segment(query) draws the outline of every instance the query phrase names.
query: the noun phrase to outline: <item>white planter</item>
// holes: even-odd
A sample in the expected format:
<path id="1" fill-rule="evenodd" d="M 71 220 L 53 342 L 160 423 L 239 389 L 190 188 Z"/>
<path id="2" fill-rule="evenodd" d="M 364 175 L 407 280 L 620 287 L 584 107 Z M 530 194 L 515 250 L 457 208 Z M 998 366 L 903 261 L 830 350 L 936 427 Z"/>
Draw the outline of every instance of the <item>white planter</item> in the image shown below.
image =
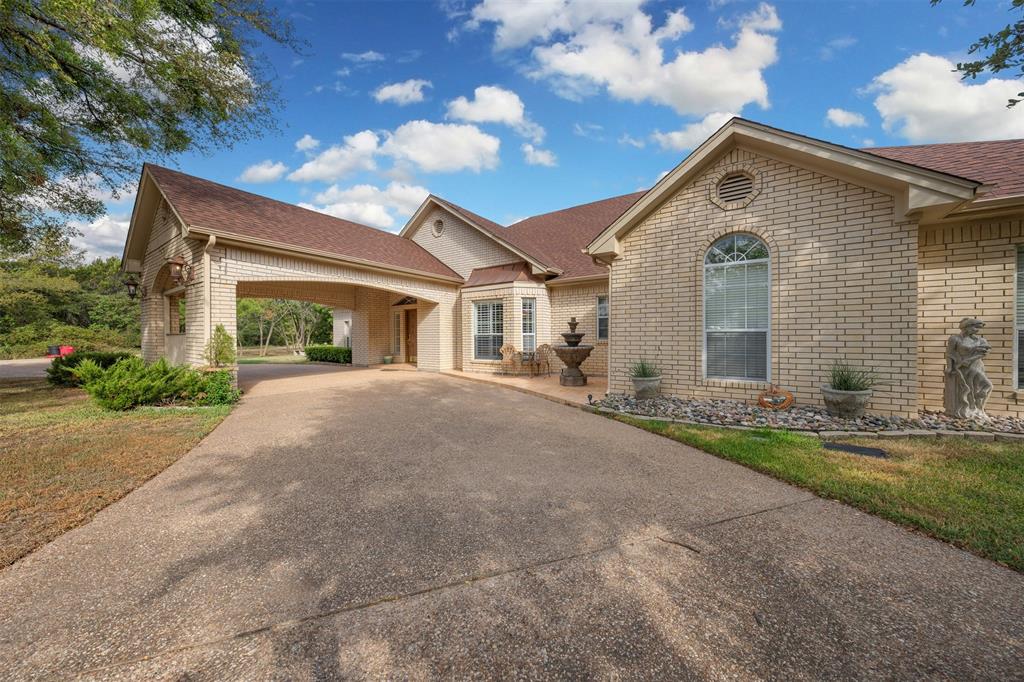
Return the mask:
<path id="1" fill-rule="evenodd" d="M 635 393 L 637 399 L 648 399 L 657 397 L 660 392 L 661 376 L 655 377 L 631 377 Z"/>
<path id="2" fill-rule="evenodd" d="M 849 391 L 837 390 L 823 385 L 821 389 L 828 414 L 837 417 L 851 419 L 863 416 L 867 404 L 873 394 L 872 390 L 856 391 Z"/>

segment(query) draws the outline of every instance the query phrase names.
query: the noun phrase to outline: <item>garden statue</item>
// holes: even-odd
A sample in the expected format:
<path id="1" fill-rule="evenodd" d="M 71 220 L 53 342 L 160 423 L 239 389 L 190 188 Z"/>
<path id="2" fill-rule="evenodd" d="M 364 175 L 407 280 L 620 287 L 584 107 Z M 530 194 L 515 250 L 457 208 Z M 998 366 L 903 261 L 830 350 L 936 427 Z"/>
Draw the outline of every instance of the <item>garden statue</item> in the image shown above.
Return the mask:
<path id="1" fill-rule="evenodd" d="M 944 404 L 946 414 L 952 417 L 984 420 L 988 418 L 983 408 L 994 385 L 986 376 L 983 359 L 992 347 L 979 333 L 985 322 L 974 318 L 963 318 L 960 322 L 960 333 L 951 335 L 947 341 L 946 352 Z"/>

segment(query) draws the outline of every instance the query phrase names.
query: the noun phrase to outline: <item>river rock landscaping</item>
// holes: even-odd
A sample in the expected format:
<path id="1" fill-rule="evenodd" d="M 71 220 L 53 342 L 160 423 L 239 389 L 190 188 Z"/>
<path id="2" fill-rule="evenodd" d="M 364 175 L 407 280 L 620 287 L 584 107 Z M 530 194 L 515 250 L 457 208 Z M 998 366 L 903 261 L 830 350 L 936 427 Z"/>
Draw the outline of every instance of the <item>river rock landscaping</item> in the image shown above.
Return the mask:
<path id="1" fill-rule="evenodd" d="M 815 432 L 860 432 L 867 433 L 910 432 L 914 435 L 944 432 L 979 432 L 1003 434 L 1024 434 L 1024 419 L 1012 417 L 992 417 L 986 422 L 953 418 L 937 412 L 924 412 L 916 419 L 868 414 L 856 419 L 844 419 L 829 415 L 823 407 L 803 405 L 780 411 L 774 411 L 752 404 L 730 400 L 699 400 L 660 396 L 656 398 L 639 400 L 632 396 L 611 394 L 593 404 L 597 407 L 619 413 L 717 426 L 758 428 L 762 427 Z"/>

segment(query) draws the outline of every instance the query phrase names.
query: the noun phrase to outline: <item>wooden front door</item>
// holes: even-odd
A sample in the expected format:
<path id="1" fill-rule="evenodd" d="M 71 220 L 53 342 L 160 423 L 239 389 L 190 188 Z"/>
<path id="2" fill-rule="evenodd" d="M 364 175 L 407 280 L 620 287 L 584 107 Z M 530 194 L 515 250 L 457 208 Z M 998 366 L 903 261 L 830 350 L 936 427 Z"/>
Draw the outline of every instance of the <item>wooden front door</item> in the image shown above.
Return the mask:
<path id="1" fill-rule="evenodd" d="M 417 309 L 406 309 L 406 314 L 405 325 L 406 337 L 405 341 L 407 362 L 415 364 L 417 353 L 416 347 L 417 335 L 418 313 Z"/>

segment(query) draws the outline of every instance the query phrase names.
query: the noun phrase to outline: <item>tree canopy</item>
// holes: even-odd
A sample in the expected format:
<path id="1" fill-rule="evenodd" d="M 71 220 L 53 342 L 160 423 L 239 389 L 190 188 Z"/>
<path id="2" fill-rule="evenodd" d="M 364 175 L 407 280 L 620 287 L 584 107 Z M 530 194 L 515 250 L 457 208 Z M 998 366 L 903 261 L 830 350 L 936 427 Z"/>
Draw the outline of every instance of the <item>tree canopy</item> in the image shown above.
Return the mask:
<path id="1" fill-rule="evenodd" d="M 997 73 L 1008 70 L 1018 71 L 1024 77 L 1024 0 L 1011 0 L 1010 11 L 1022 11 L 1021 17 L 1003 28 L 978 38 L 968 49 L 968 55 L 978 55 L 978 59 L 958 63 L 956 69 L 965 78 L 976 78 L 984 72 Z M 1024 92 L 1019 92 L 1016 98 L 1008 99 L 1007 107 L 1014 107 L 1024 99 Z M 976 0 L 964 0 L 964 6 L 972 6 L 976 4 Z M 938 5 L 942 0 L 931 0 L 932 5 Z"/>
<path id="2" fill-rule="evenodd" d="M 115 195 L 136 178 L 142 159 L 157 159 L 189 149 L 209 150 L 260 134 L 273 122 L 270 113 L 277 100 L 256 46 L 267 41 L 298 49 L 289 24 L 261 0 L 3 0 L 0 4 L 0 248 L 29 251 L 36 242 L 53 233 L 68 235 L 68 217 L 93 218 L 103 214 L 103 196 Z"/>

